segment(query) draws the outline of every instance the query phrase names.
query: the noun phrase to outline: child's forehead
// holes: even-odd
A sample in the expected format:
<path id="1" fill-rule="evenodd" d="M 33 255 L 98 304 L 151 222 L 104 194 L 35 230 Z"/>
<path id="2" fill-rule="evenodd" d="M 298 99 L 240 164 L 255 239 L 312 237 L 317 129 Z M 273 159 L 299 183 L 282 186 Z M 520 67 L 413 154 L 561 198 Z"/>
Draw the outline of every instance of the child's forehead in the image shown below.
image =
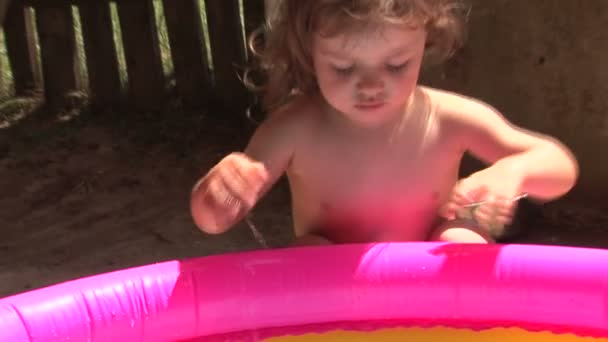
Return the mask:
<path id="1" fill-rule="evenodd" d="M 315 33 L 315 46 L 323 54 L 337 54 L 351 50 L 373 46 L 389 52 L 397 54 L 410 49 L 419 44 L 426 37 L 426 33 L 424 29 L 419 27 L 408 27 L 401 25 L 386 25 L 350 30 L 345 30 L 328 35 L 321 32 Z"/>

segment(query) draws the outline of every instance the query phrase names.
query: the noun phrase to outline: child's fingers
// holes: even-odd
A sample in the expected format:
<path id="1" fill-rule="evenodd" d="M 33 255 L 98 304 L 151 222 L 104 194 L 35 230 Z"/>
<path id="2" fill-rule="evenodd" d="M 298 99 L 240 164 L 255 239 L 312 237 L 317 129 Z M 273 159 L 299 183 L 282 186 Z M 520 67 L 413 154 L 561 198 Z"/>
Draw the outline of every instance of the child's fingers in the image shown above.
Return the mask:
<path id="1" fill-rule="evenodd" d="M 464 206 L 471 203 L 475 201 L 475 200 L 471 198 L 464 192 L 457 189 L 452 194 L 450 200 L 453 203 L 458 206 Z"/>
<path id="2" fill-rule="evenodd" d="M 235 178 L 233 183 L 231 180 L 231 185 L 238 193 L 242 193 L 248 198 L 242 198 L 248 202 L 251 202 L 255 200 L 256 196 L 262 189 L 268 180 L 269 176 L 269 173 L 263 163 L 257 162 L 242 154 L 234 154 L 230 159 L 226 161 L 226 172 L 225 177 Z M 251 192 L 252 196 L 247 196 Z"/>
<path id="3" fill-rule="evenodd" d="M 233 222 L 237 218 L 239 214 L 242 210 L 244 205 L 243 201 L 239 198 L 224 185 L 224 190 L 220 195 L 220 202 L 218 202 L 222 209 L 215 213 L 223 219 L 227 223 Z"/>
<path id="4" fill-rule="evenodd" d="M 222 177 L 214 177 L 209 183 L 207 193 L 208 198 L 214 208 L 223 211 L 221 212 L 237 213 L 241 205 L 241 201 L 232 191 L 225 181 Z"/>
<path id="5" fill-rule="evenodd" d="M 501 225 L 506 226 L 504 225 L 509 225 L 511 224 L 513 220 L 513 216 L 511 215 L 497 215 L 495 219 L 495 221 Z"/>
<path id="6" fill-rule="evenodd" d="M 504 222 L 505 225 L 512 224 L 513 216 L 517 207 L 517 202 L 510 199 L 502 199 L 497 207 L 497 216 L 500 221 Z"/>
<path id="7" fill-rule="evenodd" d="M 199 195 L 199 199 L 207 210 L 209 219 L 213 221 L 215 225 L 224 226 L 231 224 L 238 214 L 240 209 L 240 205 L 237 200 L 235 202 L 236 197 L 232 196 L 219 177 L 209 177 L 201 186 L 203 192 Z"/>
<path id="8" fill-rule="evenodd" d="M 466 218 L 467 215 L 466 212 L 468 209 L 463 207 L 475 201 L 467 196 L 467 190 L 462 187 L 462 183 L 460 181 L 455 187 L 446 203 L 440 208 L 439 212 L 440 216 L 448 220 L 452 220 L 458 218 L 456 217 Z"/>
<path id="9" fill-rule="evenodd" d="M 252 182 L 260 183 L 264 183 L 269 177 L 269 173 L 266 167 L 263 163 L 256 161 L 250 158 L 246 155 L 242 153 L 235 153 L 231 159 L 231 163 L 236 166 L 239 171 L 244 175 L 246 179 L 251 179 Z"/>
<path id="10" fill-rule="evenodd" d="M 489 195 L 484 198 L 484 202 L 477 207 L 476 208 L 474 214 L 474 219 L 481 225 L 486 228 L 488 227 L 490 223 L 494 220 L 497 214 L 497 201 L 495 197 L 491 195 Z"/>
<path id="11" fill-rule="evenodd" d="M 253 190 L 256 186 L 252 180 L 247 177 L 241 169 L 239 165 L 234 163 L 228 163 L 219 174 L 221 178 L 231 195 L 235 197 L 239 201 L 243 201 L 247 207 L 252 207 L 256 197 L 256 192 Z"/>
<path id="12" fill-rule="evenodd" d="M 461 206 L 456 203 L 452 201 L 450 201 L 445 204 L 439 209 L 439 215 L 444 218 L 448 220 L 452 220 L 456 218 L 457 211 L 458 211 L 460 207 Z"/>
<path id="13" fill-rule="evenodd" d="M 480 201 L 486 191 L 485 187 L 478 187 L 469 179 L 463 179 L 456 183 L 448 201 L 442 207 L 439 212 L 441 216 L 449 220 L 452 220 L 456 218 L 461 218 L 468 219 L 472 218 L 470 213 L 471 209 L 466 207 L 468 205 Z"/>
<path id="14" fill-rule="evenodd" d="M 484 204 L 476 209 L 473 214 L 473 219 L 481 226 L 485 228 L 487 228 L 490 222 L 492 221 L 493 213 L 489 208 L 488 204 Z"/>
<path id="15" fill-rule="evenodd" d="M 510 224 L 513 218 L 514 204 L 508 199 L 491 197 L 475 211 L 475 219 L 481 226 L 489 229 L 497 226 L 501 227 Z"/>
<path id="16" fill-rule="evenodd" d="M 255 195 L 259 194 L 264 186 L 268 181 L 269 177 L 269 173 L 264 164 L 256 162 L 252 162 L 242 166 L 240 171 L 243 176 L 243 178 L 247 180 L 248 184 Z"/>
<path id="17" fill-rule="evenodd" d="M 462 190 L 465 191 L 464 196 L 468 202 L 469 203 L 484 201 L 488 201 L 488 189 L 486 186 L 482 185 L 479 185 L 475 186 L 470 186 Z"/>
<path id="18" fill-rule="evenodd" d="M 464 207 L 473 201 L 467 197 L 466 194 L 457 187 L 452 192 L 448 200 L 442 207 L 440 211 L 441 215 L 448 220 L 452 220 L 458 217 L 464 218 L 466 217 L 462 217 L 461 212 L 469 210 Z"/>

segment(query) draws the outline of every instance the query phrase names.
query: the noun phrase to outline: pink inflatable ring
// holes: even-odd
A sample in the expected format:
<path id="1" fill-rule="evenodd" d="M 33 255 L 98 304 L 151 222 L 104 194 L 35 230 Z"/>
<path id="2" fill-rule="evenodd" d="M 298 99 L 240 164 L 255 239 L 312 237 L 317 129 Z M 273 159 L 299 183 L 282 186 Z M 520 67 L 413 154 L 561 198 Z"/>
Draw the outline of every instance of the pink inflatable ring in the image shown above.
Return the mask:
<path id="1" fill-rule="evenodd" d="M 314 340 L 363 340 L 347 334 L 372 334 L 383 330 L 386 334 L 377 340 L 391 340 L 389 334 L 395 334 L 402 340 L 409 334 L 419 334 L 439 329 L 455 336 L 464 331 L 475 334 L 493 331 L 493 341 L 514 340 L 501 338 L 515 335 L 516 331 L 544 333 L 542 341 L 560 338 L 608 341 L 608 250 L 567 247 L 522 245 L 464 245 L 433 243 L 382 243 L 277 249 L 238 253 L 159 263 L 80 279 L 0 299 L 0 342 L 31 342 L 68 341 L 72 342 L 125 341 L 242 341 L 303 339 Z M 442 340 L 429 334 L 426 340 Z M 453 340 L 472 340 L 464 337 Z"/>

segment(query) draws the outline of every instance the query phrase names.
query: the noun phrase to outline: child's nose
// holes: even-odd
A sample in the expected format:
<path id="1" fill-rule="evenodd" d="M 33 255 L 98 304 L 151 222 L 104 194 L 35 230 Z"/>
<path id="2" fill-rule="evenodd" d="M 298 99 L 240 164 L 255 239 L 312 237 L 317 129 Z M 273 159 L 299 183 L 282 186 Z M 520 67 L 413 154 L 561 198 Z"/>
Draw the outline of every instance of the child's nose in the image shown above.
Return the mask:
<path id="1" fill-rule="evenodd" d="M 356 86 L 358 91 L 363 94 L 368 95 L 374 95 L 383 90 L 385 85 L 382 79 L 376 75 L 372 75 L 368 74 L 361 77 Z"/>

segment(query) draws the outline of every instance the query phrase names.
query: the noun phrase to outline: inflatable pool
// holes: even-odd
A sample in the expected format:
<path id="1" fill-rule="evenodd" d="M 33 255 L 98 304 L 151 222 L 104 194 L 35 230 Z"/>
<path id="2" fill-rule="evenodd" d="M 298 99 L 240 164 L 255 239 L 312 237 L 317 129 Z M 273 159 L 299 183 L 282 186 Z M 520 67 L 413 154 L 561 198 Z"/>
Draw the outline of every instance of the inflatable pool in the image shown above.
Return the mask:
<path id="1" fill-rule="evenodd" d="M 608 341 L 608 250 L 547 246 L 517 245 L 465 245 L 434 243 L 385 243 L 377 244 L 307 247 L 246 252 L 159 263 L 80 279 L 0 299 L 0 341 L 14 342 L 29 341 L 111 342 L 134 341 L 402 341 Z"/>

